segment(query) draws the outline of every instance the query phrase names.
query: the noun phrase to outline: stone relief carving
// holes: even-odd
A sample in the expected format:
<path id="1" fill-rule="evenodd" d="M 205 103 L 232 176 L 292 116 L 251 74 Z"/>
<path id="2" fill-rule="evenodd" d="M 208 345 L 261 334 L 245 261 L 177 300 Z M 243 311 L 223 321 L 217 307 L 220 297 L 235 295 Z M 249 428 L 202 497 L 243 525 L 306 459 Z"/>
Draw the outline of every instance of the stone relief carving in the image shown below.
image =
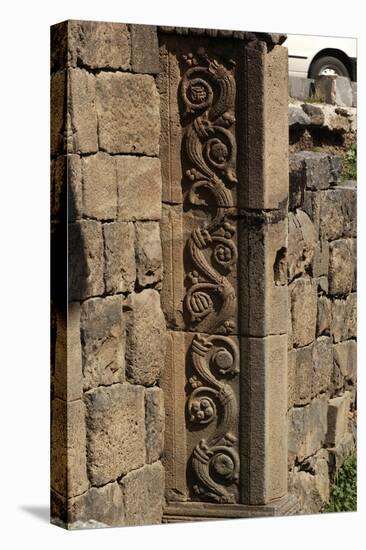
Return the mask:
<path id="1" fill-rule="evenodd" d="M 235 448 L 236 438 L 233 432 L 233 426 L 238 413 L 235 394 L 228 381 L 239 372 L 239 352 L 237 344 L 228 335 L 236 330 L 236 320 L 234 314 L 236 302 L 235 289 L 227 277 L 237 266 L 237 248 L 233 238 L 236 231 L 235 225 L 229 221 L 230 210 L 233 206 L 233 198 L 229 187 L 237 183 L 235 167 L 236 159 L 236 144 L 233 126 L 235 121 L 233 110 L 235 95 L 235 81 L 230 71 L 216 60 L 210 59 L 202 47 L 196 55 L 188 54 L 185 58 L 188 67 L 181 80 L 180 89 L 185 115 L 188 119 L 183 138 L 183 150 L 189 165 L 186 174 L 190 183 L 188 198 L 190 205 L 204 207 L 209 206 L 205 196 L 210 195 L 210 206 L 214 205 L 215 215 L 194 229 L 187 242 L 189 265 L 194 267 L 188 274 L 189 284 L 184 303 L 188 319 L 188 328 L 198 332 L 210 332 L 210 336 L 196 335 L 193 339 L 189 352 L 194 372 L 189 381 L 191 391 L 187 403 L 189 424 L 204 429 L 215 421 L 215 430 L 206 438 L 202 438 L 193 449 L 190 464 L 196 479 L 193 489 L 197 498 L 222 503 L 237 502 L 237 491 L 235 487 L 239 473 L 239 455 Z M 234 62 L 230 61 L 228 65 L 232 67 Z"/>

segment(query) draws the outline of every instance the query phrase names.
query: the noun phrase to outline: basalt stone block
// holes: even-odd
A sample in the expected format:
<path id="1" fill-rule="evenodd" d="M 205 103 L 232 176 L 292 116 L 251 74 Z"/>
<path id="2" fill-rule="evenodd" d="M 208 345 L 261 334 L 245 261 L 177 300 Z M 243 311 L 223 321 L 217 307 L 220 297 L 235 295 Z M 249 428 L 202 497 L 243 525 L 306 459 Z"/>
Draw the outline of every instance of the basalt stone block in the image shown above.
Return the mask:
<path id="1" fill-rule="evenodd" d="M 93 153 L 98 151 L 98 144 L 96 100 L 96 77 L 92 74 L 82 69 L 77 68 L 68 70 L 68 104 L 67 133 L 67 144 L 68 152 L 81 153 Z"/>
<path id="2" fill-rule="evenodd" d="M 325 334 L 329 335 L 330 331 L 332 316 L 332 302 L 325 296 L 319 296 L 318 299 L 317 322 L 316 327 L 316 332 L 317 336 L 323 335 Z"/>
<path id="3" fill-rule="evenodd" d="M 295 347 L 305 346 L 311 343 L 315 338 L 316 330 L 317 308 L 317 287 L 315 281 L 307 278 L 298 278 L 289 286 L 291 305 L 292 328 L 293 336 L 293 343 Z"/>
<path id="4" fill-rule="evenodd" d="M 124 360 L 125 348 L 125 330 L 122 315 L 122 296 L 111 296 L 113 297 L 93 298 L 82 303 L 81 318 L 81 331 L 83 362 L 84 389 L 94 388 L 100 385 L 110 385 L 117 382 L 123 382 L 125 378 Z"/>
<path id="5" fill-rule="evenodd" d="M 290 457 L 296 458 L 301 462 L 306 458 L 316 453 L 324 444 L 327 431 L 327 422 L 328 400 L 326 395 L 321 396 L 312 400 L 310 404 L 302 407 L 295 407 L 290 411 L 289 426 L 289 449 Z"/>
<path id="6" fill-rule="evenodd" d="M 297 495 L 299 503 L 299 514 L 310 514 L 319 513 L 324 506 L 329 500 L 330 492 L 329 469 L 329 456 L 327 450 L 321 448 L 321 450 L 298 466 L 295 467 L 289 478 L 289 490 Z"/>
<path id="7" fill-rule="evenodd" d="M 129 384 L 115 384 L 109 387 L 100 387 L 84 394 L 87 412 L 86 420 L 87 430 L 87 441 L 88 475 L 93 485 L 99 486 L 115 480 L 131 470 L 141 467 L 145 462 L 145 427 L 144 388 L 140 386 L 133 386 Z"/>
<path id="8" fill-rule="evenodd" d="M 318 106 L 314 105 L 310 103 L 305 103 L 301 105 L 302 109 L 310 119 L 310 124 L 316 126 L 322 126 L 324 123 L 324 114 L 322 108 Z"/>
<path id="9" fill-rule="evenodd" d="M 159 150 L 160 123 L 159 104 L 159 97 L 153 77 L 148 75 L 139 75 L 124 73 L 101 72 L 96 77 L 96 109 L 98 116 L 99 148 L 110 153 L 136 153 L 148 155 L 157 155 Z"/>
<path id="10" fill-rule="evenodd" d="M 295 277 L 306 272 L 309 268 L 312 262 L 316 245 L 316 237 L 314 225 L 307 214 L 301 210 L 297 210 L 296 213 L 289 212 L 288 219 L 288 244 L 287 261 L 288 277 L 290 282 Z"/>
<path id="11" fill-rule="evenodd" d="M 133 471 L 127 474 L 120 482 L 123 494 L 123 499 L 125 507 L 125 525 L 138 525 L 161 524 L 162 510 L 164 499 L 164 469 L 159 461 L 151 465 L 146 465 L 142 468 Z"/>
<path id="12" fill-rule="evenodd" d="M 350 392 L 345 392 L 343 395 L 329 400 L 328 413 L 327 420 L 328 418 L 328 428 L 326 438 L 326 444 L 329 446 L 337 446 L 341 441 L 347 432 L 348 420 L 348 415 L 350 404 Z"/>
<path id="13" fill-rule="evenodd" d="M 127 25 L 122 23 L 114 23 L 87 21 L 68 21 L 68 62 L 69 66 L 84 66 L 91 69 L 113 69 L 128 70 L 130 63 L 130 39 Z"/>
<path id="14" fill-rule="evenodd" d="M 131 49 L 132 63 L 131 63 L 133 72 L 140 73 L 156 74 L 160 71 L 159 56 L 159 46 L 156 26 L 147 25 L 134 24 L 130 26 L 131 32 Z"/>
<path id="15" fill-rule="evenodd" d="M 145 420 L 146 442 L 146 459 L 148 463 L 152 463 L 160 459 L 163 451 L 164 443 L 165 412 L 164 405 L 164 398 L 163 391 L 157 387 L 154 387 L 145 389 Z"/>
<path id="16" fill-rule="evenodd" d="M 313 347 L 312 359 L 313 363 L 313 373 L 311 377 L 312 394 L 317 395 L 322 392 L 327 390 L 330 386 L 333 366 L 333 345 L 330 337 L 322 336 L 315 341 Z"/>
<path id="17" fill-rule="evenodd" d="M 328 276 L 329 264 L 329 243 L 326 241 L 319 241 L 315 247 L 312 268 L 312 275 L 317 278 L 323 276 Z"/>
<path id="18" fill-rule="evenodd" d="M 297 125 L 302 126 L 309 126 L 311 122 L 311 120 L 309 116 L 299 107 L 294 105 L 289 105 L 288 109 L 289 113 L 289 126 L 293 126 Z"/>
<path id="19" fill-rule="evenodd" d="M 85 418 L 85 408 L 83 402 L 79 400 L 68 402 L 55 398 L 51 405 L 51 487 L 59 494 L 69 498 L 81 494 L 87 490 L 89 486 L 86 467 L 86 441 Z"/>
<path id="20" fill-rule="evenodd" d="M 164 316 L 160 304 L 160 297 L 158 291 L 151 289 L 146 289 L 139 293 L 132 293 L 124 304 L 124 309 L 126 321 L 127 336 L 126 359 L 126 372 L 128 380 L 136 384 L 141 384 L 147 386 L 153 386 L 159 378 L 164 364 L 165 344 L 166 328 Z"/>
<path id="21" fill-rule="evenodd" d="M 350 340 L 343 342 L 339 343 L 334 346 L 334 361 L 335 365 L 339 370 L 343 377 L 354 382 L 355 382 L 357 373 L 357 345 L 355 340 Z"/>
<path id="22" fill-rule="evenodd" d="M 67 157 L 67 191 L 68 195 L 67 199 L 68 209 L 68 221 L 74 221 L 81 218 L 83 210 L 82 205 L 82 175 L 81 160 L 79 155 L 69 154 Z"/>
<path id="23" fill-rule="evenodd" d="M 320 238 L 324 240 L 335 240 L 344 237 L 356 237 L 357 231 L 356 206 L 356 188 L 351 188 L 339 186 L 335 189 L 327 191 L 321 194 L 320 203 L 320 224 L 319 226 Z"/>
<path id="24" fill-rule="evenodd" d="M 101 223 L 93 220 L 83 220 L 70 224 L 68 229 L 69 243 L 68 249 L 69 287 L 69 297 L 70 301 L 82 300 L 92 296 L 103 294 L 104 290 L 103 272 L 104 270 L 103 245 L 103 240 Z"/>
<path id="25" fill-rule="evenodd" d="M 351 338 L 355 338 L 357 335 L 357 293 L 352 293 L 345 299 L 335 299 L 332 304 L 332 322 L 331 326 L 334 340 L 335 343 Z"/>
<path id="26" fill-rule="evenodd" d="M 319 152 L 302 151 L 297 153 L 293 154 L 293 158 L 302 161 L 302 168 L 306 182 L 307 189 L 314 190 L 328 189 L 332 180 L 332 175 L 331 175 L 329 158 L 328 154 Z"/>
<path id="27" fill-rule="evenodd" d="M 103 224 L 103 230 L 105 250 L 104 249 L 105 261 L 105 270 L 104 275 L 106 292 L 110 293 L 125 292 L 131 292 L 134 288 L 136 276 L 135 247 L 135 237 L 134 224 L 131 222 L 113 222 Z"/>
<path id="28" fill-rule="evenodd" d="M 151 158 L 143 157 L 125 156 L 117 158 L 118 203 L 118 220 L 123 221 L 148 220 L 159 220 L 161 216 L 161 198 L 162 186 L 161 177 L 160 160 Z"/>
<path id="29" fill-rule="evenodd" d="M 303 168 L 303 161 L 302 157 L 295 153 L 289 155 L 289 210 L 294 210 L 297 208 L 301 208 L 304 200 L 304 196 L 306 184 L 306 180 Z"/>
<path id="30" fill-rule="evenodd" d="M 120 487 L 117 482 L 113 482 L 101 487 L 92 487 L 84 494 L 78 497 L 71 499 L 68 503 L 68 528 L 72 529 L 76 528 L 80 528 L 80 523 L 83 523 L 82 527 L 87 527 L 91 528 L 100 524 L 103 526 L 120 526 L 124 525 L 124 510 L 123 495 Z"/>
<path id="31" fill-rule="evenodd" d="M 102 152 L 100 152 L 95 155 L 86 157 L 82 159 L 83 195 L 83 212 L 85 216 L 102 220 L 115 219 L 117 215 L 117 190 L 116 165 L 114 157 Z"/>
<path id="32" fill-rule="evenodd" d="M 349 239 L 340 239 L 332 242 L 330 245 L 329 268 L 329 293 L 333 296 L 349 294 L 352 290 L 354 271 L 354 259 L 352 247 L 352 241 Z"/>
<path id="33" fill-rule="evenodd" d="M 51 76 L 51 126 L 50 143 L 51 155 L 61 154 L 67 152 L 67 141 L 65 144 L 65 129 L 66 107 L 67 83 L 67 72 L 64 70 L 57 72 Z"/>
<path id="34" fill-rule="evenodd" d="M 294 370 L 294 405 L 303 405 L 309 403 L 312 395 L 313 360 L 312 351 L 312 345 L 294 350 L 294 363 L 295 361 Z"/>
<path id="35" fill-rule="evenodd" d="M 313 79 L 298 77 L 289 75 L 289 96 L 296 99 L 304 100 L 308 98 L 311 94 L 312 89 L 313 85 Z"/>
<path id="36" fill-rule="evenodd" d="M 351 83 L 349 78 L 345 77 L 329 75 L 322 75 L 315 78 L 315 95 L 320 99 L 326 103 L 346 106 L 351 107 L 353 102 Z"/>
<path id="37" fill-rule="evenodd" d="M 337 446 L 328 450 L 329 455 L 330 477 L 332 484 L 335 480 L 336 474 L 346 458 L 355 451 L 355 440 L 352 433 L 346 433 L 344 437 Z"/>
<path id="38" fill-rule="evenodd" d="M 304 195 L 304 199 L 302 208 L 308 215 L 312 221 L 314 225 L 317 237 L 319 236 L 320 214 L 320 203 L 321 195 L 319 192 L 313 191 L 305 190 Z"/>
<path id="39" fill-rule="evenodd" d="M 137 278 L 138 284 L 142 287 L 154 285 L 161 282 L 163 274 L 162 255 L 162 251 L 159 224 L 158 222 L 136 222 L 135 226 L 136 236 L 136 258 Z M 162 286 L 158 284 L 157 287 Z"/>

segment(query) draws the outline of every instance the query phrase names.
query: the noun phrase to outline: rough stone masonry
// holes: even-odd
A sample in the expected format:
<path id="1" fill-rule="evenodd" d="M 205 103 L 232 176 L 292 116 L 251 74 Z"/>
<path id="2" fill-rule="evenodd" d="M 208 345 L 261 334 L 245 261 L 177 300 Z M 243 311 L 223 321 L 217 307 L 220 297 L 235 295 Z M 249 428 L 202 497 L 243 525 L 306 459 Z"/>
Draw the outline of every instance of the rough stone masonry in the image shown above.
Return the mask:
<path id="1" fill-rule="evenodd" d="M 325 153 L 297 152 L 288 157 L 287 51 L 281 46 L 284 35 L 78 21 L 68 21 L 51 27 L 51 192 L 52 284 L 51 434 L 51 521 L 66 528 L 158 524 L 164 521 L 318 512 L 326 502 L 335 472 L 355 444 L 356 364 L 356 184 L 340 182 L 340 160 Z"/>

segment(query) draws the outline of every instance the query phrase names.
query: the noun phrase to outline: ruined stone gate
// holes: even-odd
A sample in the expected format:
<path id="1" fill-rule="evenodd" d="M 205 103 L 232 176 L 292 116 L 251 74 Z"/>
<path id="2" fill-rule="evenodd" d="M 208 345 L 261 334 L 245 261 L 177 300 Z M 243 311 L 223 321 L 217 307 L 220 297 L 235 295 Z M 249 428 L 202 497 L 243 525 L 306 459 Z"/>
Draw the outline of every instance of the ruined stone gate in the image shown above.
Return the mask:
<path id="1" fill-rule="evenodd" d="M 289 479 L 289 425 L 295 417 L 291 406 L 316 406 L 290 400 L 289 384 L 298 374 L 290 367 L 299 347 L 308 346 L 318 337 L 330 339 L 327 328 L 315 334 L 319 299 L 313 258 L 318 236 L 306 234 L 307 223 L 316 223 L 303 203 L 310 176 L 315 180 L 311 200 L 330 198 L 314 191 L 332 186 L 331 160 L 326 156 L 297 159 L 296 188 L 289 203 L 287 56 L 283 35 L 70 21 L 52 27 L 51 117 L 53 269 L 53 324 L 51 498 L 53 519 L 67 526 L 102 525 L 136 525 L 195 519 L 292 514 L 302 508 Z M 323 417 L 342 387 L 349 401 L 345 376 L 336 396 L 327 381 L 311 395 L 317 400 L 319 392 Z M 329 240 L 340 239 L 342 244 L 330 247 L 333 264 L 355 236 L 355 228 L 348 234 L 332 234 Z M 308 310 L 308 334 L 302 343 L 299 298 Z M 344 302 L 355 287 L 336 283 L 333 296 Z M 334 446 L 327 424 L 319 441 Z M 307 425 L 300 443 L 290 441 L 297 453 L 310 433 Z M 351 220 L 354 211 L 341 212 Z M 356 337 L 352 330 L 345 339 Z"/>

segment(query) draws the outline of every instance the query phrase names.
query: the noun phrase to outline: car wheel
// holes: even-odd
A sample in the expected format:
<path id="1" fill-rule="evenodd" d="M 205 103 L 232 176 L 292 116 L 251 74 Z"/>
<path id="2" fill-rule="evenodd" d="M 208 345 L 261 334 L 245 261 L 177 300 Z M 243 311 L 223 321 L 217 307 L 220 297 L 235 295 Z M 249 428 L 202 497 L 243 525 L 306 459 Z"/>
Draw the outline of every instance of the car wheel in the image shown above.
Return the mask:
<path id="1" fill-rule="evenodd" d="M 325 56 L 317 59 L 312 63 L 310 67 L 309 74 L 310 78 L 314 78 L 320 75 L 326 75 L 345 76 L 350 78 L 350 74 L 347 68 L 344 63 L 335 57 L 329 56 Z"/>

